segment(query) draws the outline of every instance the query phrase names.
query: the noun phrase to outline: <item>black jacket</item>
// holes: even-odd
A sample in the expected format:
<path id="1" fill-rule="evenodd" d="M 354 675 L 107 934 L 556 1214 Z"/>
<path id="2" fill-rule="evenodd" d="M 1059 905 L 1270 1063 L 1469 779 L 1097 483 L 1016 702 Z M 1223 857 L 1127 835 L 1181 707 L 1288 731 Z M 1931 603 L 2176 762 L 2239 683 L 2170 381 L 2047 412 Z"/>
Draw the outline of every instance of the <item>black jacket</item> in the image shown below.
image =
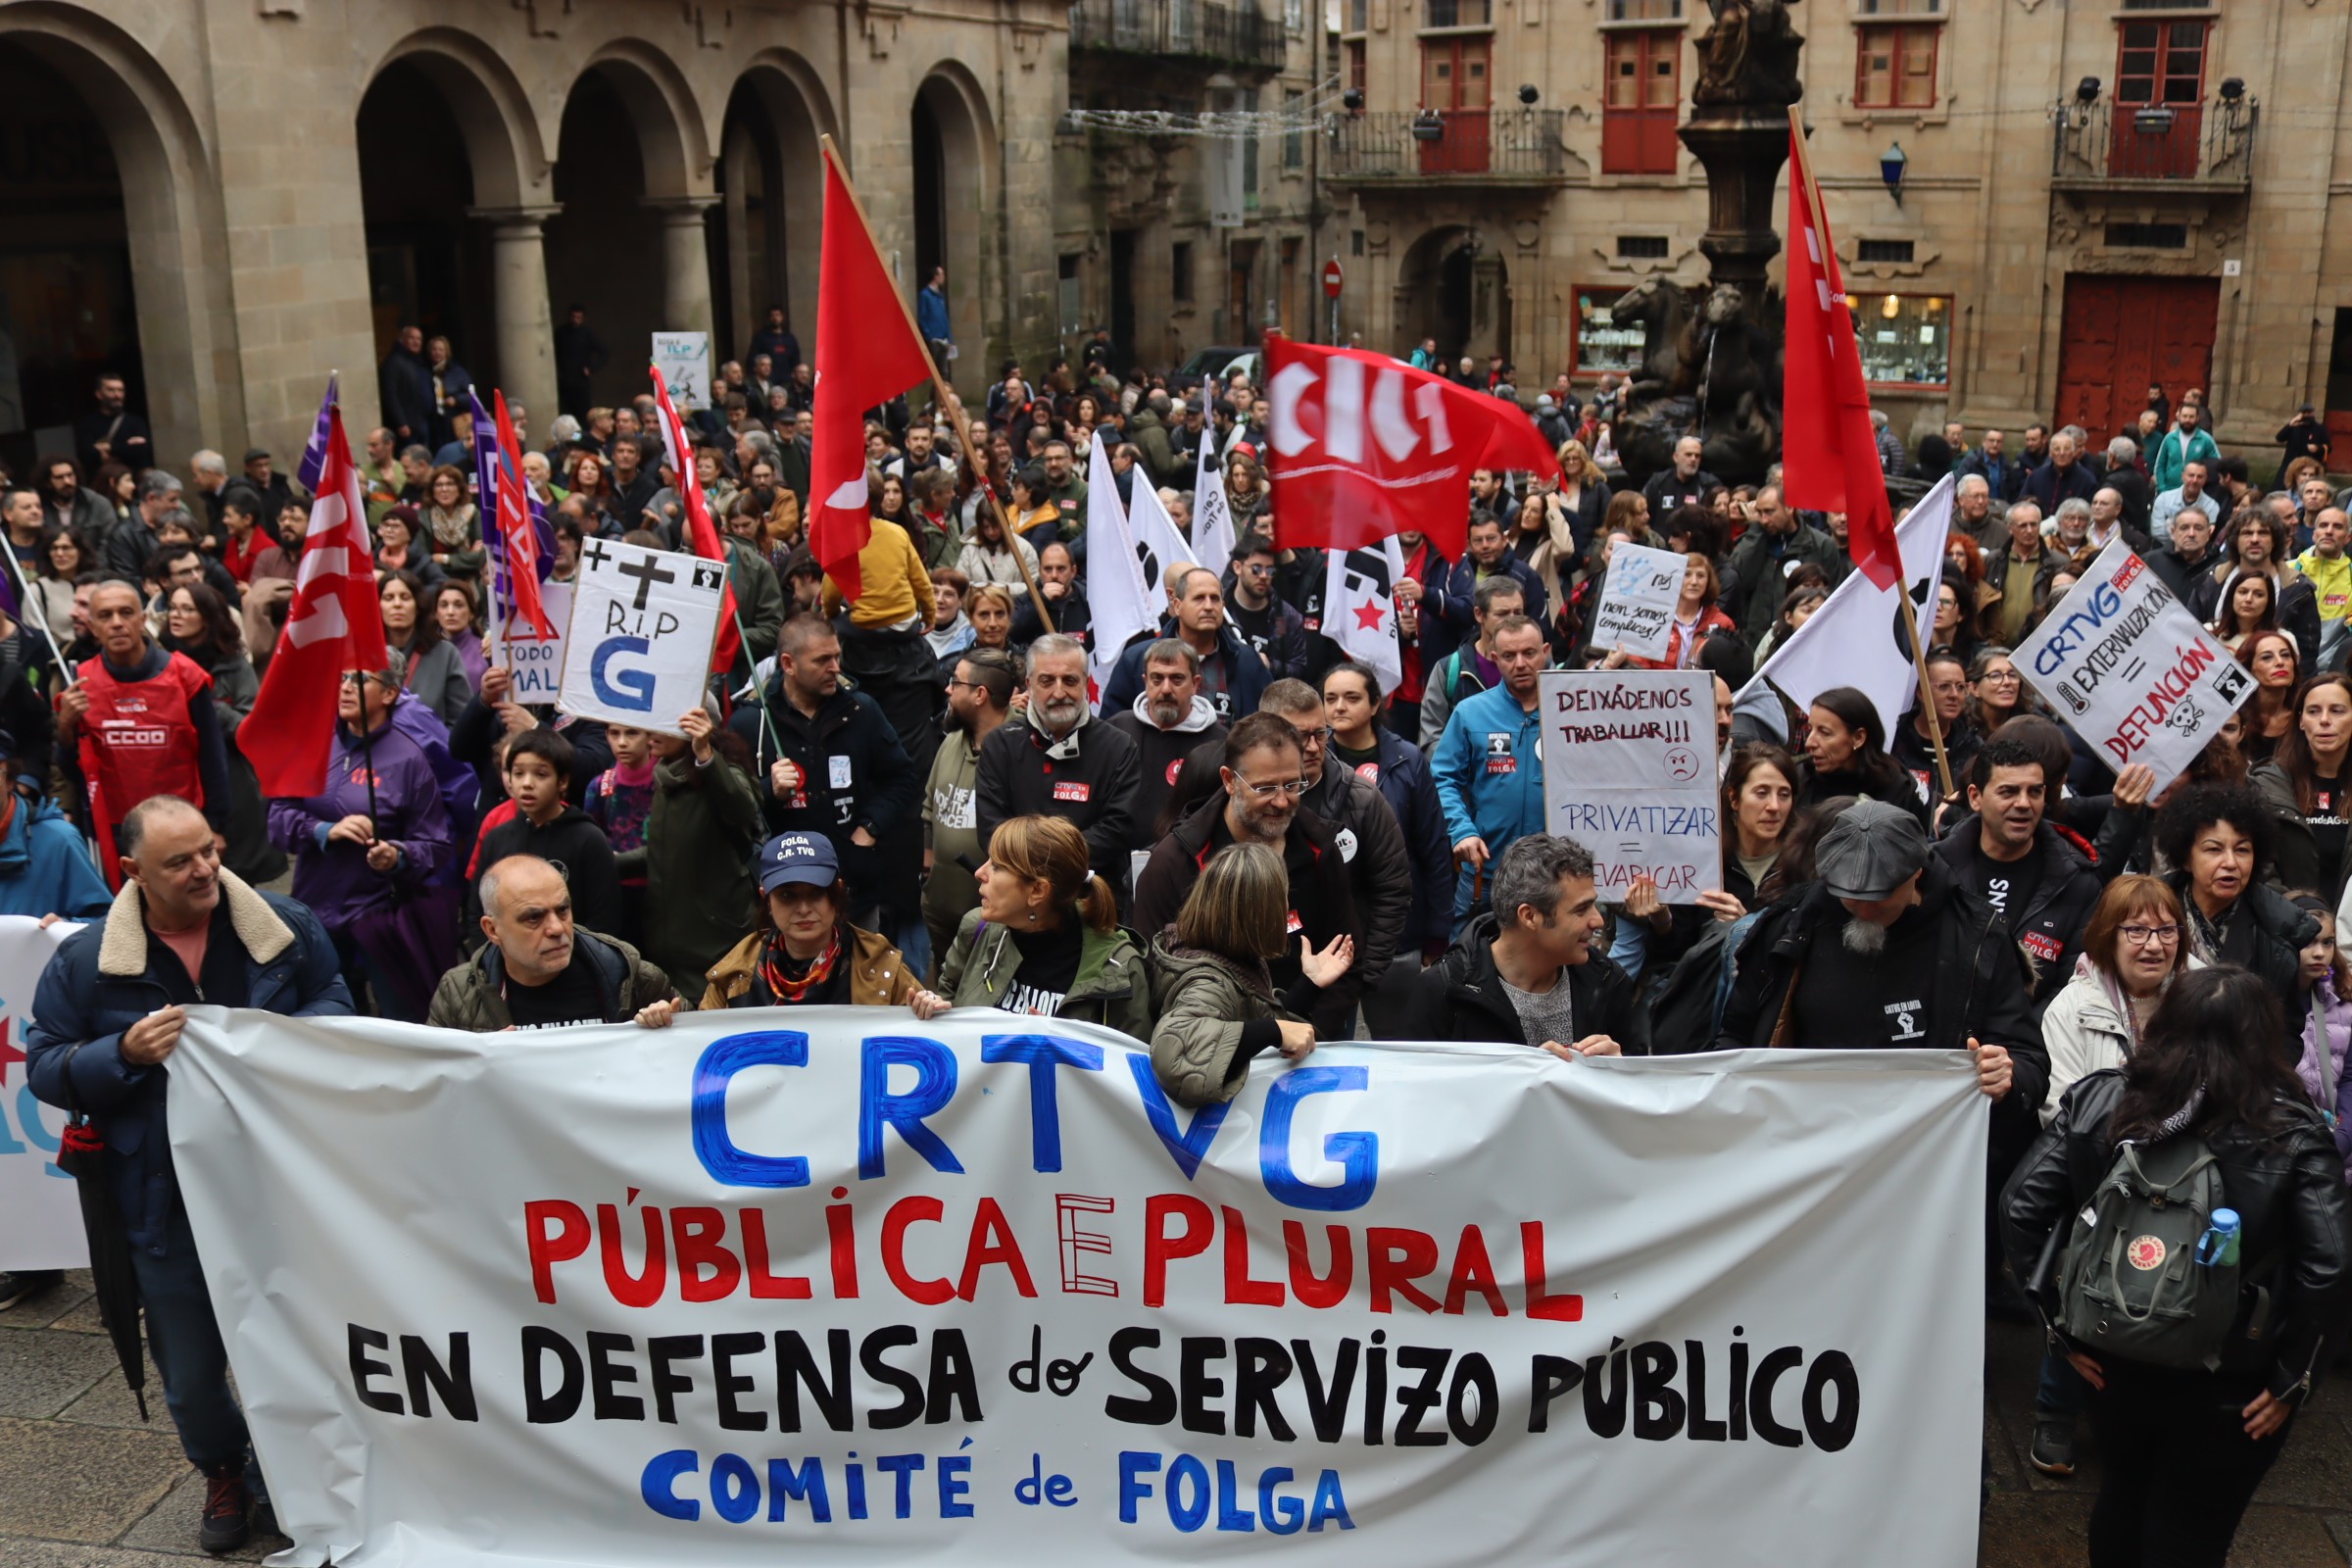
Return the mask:
<path id="1" fill-rule="evenodd" d="M 812 718 L 789 702 L 781 672 L 772 677 L 761 704 L 740 706 L 729 719 L 729 729 L 745 741 L 758 759 L 754 772 L 769 832 L 802 831 L 820 833 L 832 840 L 853 882 L 852 862 L 875 852 L 850 843 L 859 826 L 878 841 L 911 816 L 922 782 L 894 729 L 873 699 L 843 684 L 821 704 Z M 780 799 L 772 793 L 770 775 L 778 756 L 794 760 L 803 774 L 803 786 L 796 799 Z"/>
<path id="2" fill-rule="evenodd" d="M 1056 633 L 1071 636 L 1091 650 L 1091 610 L 1082 584 L 1072 583 L 1061 599 L 1050 602 L 1049 609 Z M 1045 632 L 1045 626 L 1030 595 L 1017 595 L 1010 639 L 1016 647 L 1023 647 Z"/>
<path id="3" fill-rule="evenodd" d="M 430 367 L 422 356 L 396 346 L 382 363 L 379 372 L 379 409 L 386 427 L 392 429 L 402 446 L 427 443 L 434 412 Z"/>
<path id="4" fill-rule="evenodd" d="M 1301 805 L 1324 818 L 1334 829 L 1335 841 L 1349 872 L 1351 893 L 1362 928 L 1354 960 L 1364 989 L 1378 985 L 1398 950 L 1413 903 L 1412 861 L 1400 824 L 1383 792 L 1327 755 L 1321 780 L 1301 797 Z"/>
<path id="5" fill-rule="evenodd" d="M 1302 935 L 1319 951 L 1342 933 L 1355 938 L 1359 961 L 1345 976 L 1320 992 L 1310 1013 L 1319 1040 L 1346 1040 L 1353 1037 L 1355 1007 L 1363 986 L 1361 958 L 1365 941 L 1360 912 L 1355 906 L 1348 865 L 1337 843 L 1335 828 L 1303 806 L 1295 814 L 1282 850 L 1290 877 L 1291 912 L 1298 918 L 1281 956 L 1268 961 L 1276 992 L 1285 992 L 1300 973 L 1298 943 Z M 1233 842 L 1224 820 L 1228 797 L 1220 787 L 1153 847 L 1137 885 L 1132 926 L 1147 943 L 1173 924 L 1207 859 Z"/>
<path id="6" fill-rule="evenodd" d="M 2049 1066 L 2017 947 L 2002 936 L 1992 910 L 1959 887 L 1939 859 L 1931 855 L 1917 916 L 1936 921 L 1938 943 L 1922 1050 L 1965 1050 L 1970 1039 L 2005 1048 L 2014 1059 L 2014 1086 L 1997 1108 L 2015 1131 L 2031 1128 L 2046 1096 Z M 1838 941 L 1846 911 L 1822 883 L 1805 884 L 1764 912 L 1742 939 L 1737 956 L 1737 970 L 1716 1050 L 1772 1046 L 1786 1001 L 1816 941 Z"/>
<path id="7" fill-rule="evenodd" d="M 2268 1274 L 2273 1297 L 2268 1333 L 2261 1343 L 2245 1339 L 2255 1297 L 2247 1290 L 2220 1370 L 2258 1377 L 2276 1398 L 2305 1398 L 2340 1333 L 2347 1297 L 2347 1190 L 2332 1137 L 2314 1106 L 2292 1100 L 2280 1103 L 2282 1130 L 2259 1142 L 2242 1130 L 2207 1133 L 2229 1204 L 2241 1217 L 2241 1269 Z M 2106 1132 L 2123 1095 L 2124 1073 L 2109 1069 L 2085 1076 L 2066 1092 L 2055 1117 L 2009 1180 L 1998 1206 L 2002 1243 L 2020 1279 L 2032 1279 L 2048 1238 L 2089 1200 L 2114 1162 L 2115 1147 Z M 2056 1269 L 2052 1269 L 2043 1305 L 2054 1314 Z"/>
<path id="8" fill-rule="evenodd" d="M 2040 876 L 2030 903 L 2011 920 L 2011 929 L 2030 972 L 2029 992 L 2038 1013 L 2071 978 L 2082 952 L 2082 936 L 2104 888 L 2095 866 L 2095 854 L 2078 835 L 2045 820 L 2038 828 L 2034 853 L 2040 860 Z M 1934 849 L 1946 867 L 1958 875 L 1967 865 L 1980 829 L 1980 817 L 1963 813 Z"/>
<path id="9" fill-rule="evenodd" d="M 552 822 L 540 827 L 518 812 L 482 834 L 477 864 L 485 871 L 510 855 L 531 855 L 550 861 L 563 873 L 573 901 L 573 916 L 578 925 L 593 931 L 616 931 L 623 922 L 622 899 L 614 853 L 603 828 L 576 806 L 565 803 Z M 474 890 L 467 891 L 469 912 L 477 912 Z"/>
<path id="10" fill-rule="evenodd" d="M 1136 817 L 1142 767 L 1136 742 L 1111 724 L 1091 717 L 1074 733 L 1075 755 L 1058 759 L 1048 756 L 1049 739 L 1022 718 L 1005 722 L 982 744 L 976 770 L 976 824 L 983 847 L 1001 822 L 1026 813 L 1059 816 L 1081 829 L 1088 842 L 1092 866 L 1115 892 L 1127 888 L 1128 855 L 1148 843 L 1148 827 Z"/>
<path id="11" fill-rule="evenodd" d="M 1500 927 L 1492 911 L 1473 920 L 1439 962 L 1414 976 L 1408 1020 L 1393 1033 L 1403 1039 L 1526 1043 L 1521 1021 L 1499 979 L 1492 949 Z M 1651 1045 L 1648 1008 L 1640 1003 L 1637 983 L 1603 954 L 1592 952 L 1584 963 L 1563 968 L 1561 983 L 1569 987 L 1575 1030 L 1579 1038 L 1599 1034 L 1614 1038 L 1626 1055 L 1649 1055 Z M 1375 1023 L 1374 1035 L 1391 1034 Z"/>
<path id="12" fill-rule="evenodd" d="M 2172 544 L 2144 557 L 2177 600 L 2202 622 L 2211 620 L 2208 599 L 2219 586 L 2210 582 L 2212 570 L 2219 558 L 2211 545 L 2193 562 L 2185 561 Z"/>
<path id="13" fill-rule="evenodd" d="M 2281 1045 L 2293 1060 L 2308 1012 L 2299 981 L 2300 952 L 2318 936 L 2317 918 L 2287 901 L 2283 894 L 2267 883 L 2254 883 L 2240 896 L 2232 915 L 2233 934 L 2236 921 L 2251 921 L 2251 951 L 2241 955 L 2245 967 L 2270 986 L 2278 1000 L 2287 1034 Z M 2164 878 L 2180 896 L 2192 923 L 2199 917 L 2189 907 L 2192 898 L 2188 873 L 2176 869 Z"/>

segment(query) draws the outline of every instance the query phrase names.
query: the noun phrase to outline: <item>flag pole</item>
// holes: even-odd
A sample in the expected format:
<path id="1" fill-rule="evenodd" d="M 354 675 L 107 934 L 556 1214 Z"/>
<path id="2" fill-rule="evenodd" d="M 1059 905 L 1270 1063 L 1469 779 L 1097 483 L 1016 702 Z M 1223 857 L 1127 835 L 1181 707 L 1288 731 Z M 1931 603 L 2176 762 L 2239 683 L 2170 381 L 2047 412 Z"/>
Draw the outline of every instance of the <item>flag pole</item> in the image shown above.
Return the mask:
<path id="1" fill-rule="evenodd" d="M 44 637 L 50 647 L 61 677 L 69 687 L 75 682 L 74 672 L 66 661 L 44 612 L 40 611 L 29 591 L 29 580 L 24 576 L 21 562 L 15 561 L 13 548 L 0 548 L 0 557 L 6 557 L 5 567 L 12 574 L 20 603 L 20 616 L 28 609 L 39 622 Z"/>
<path id="2" fill-rule="evenodd" d="M 900 304 L 906 324 L 919 347 L 937 399 L 947 410 L 957 448 L 980 480 L 982 492 L 1004 534 L 1007 548 L 1021 573 L 1040 620 L 1049 633 L 1057 630 L 1037 578 L 1019 549 L 1019 537 L 1013 530 L 970 444 L 967 425 L 959 400 L 942 374 L 905 298 L 894 287 L 891 297 Z M 873 243 L 872 225 L 829 133 L 818 137 L 823 155 L 838 175 L 869 242 Z"/>
<path id="3" fill-rule="evenodd" d="M 1942 797 L 1948 801 L 1956 793 L 1939 714 L 1936 709 L 1926 663 L 1924 643 L 1917 626 L 1916 609 L 1911 606 L 1900 555 L 1898 526 L 1896 572 L 1897 590 L 1904 604 L 1900 617 L 1915 666 L 1919 703 L 1927 717 Z M 1825 252 L 1830 247 L 1830 232 L 1818 183 L 1813 177 L 1800 112 L 1792 105 L 1788 109 L 1794 175 L 1801 179 L 1813 220 L 1814 232 L 1823 236 Z M 1832 258 L 1824 256 L 1825 267 Z M 1848 512 L 1853 509 L 1848 497 Z"/>

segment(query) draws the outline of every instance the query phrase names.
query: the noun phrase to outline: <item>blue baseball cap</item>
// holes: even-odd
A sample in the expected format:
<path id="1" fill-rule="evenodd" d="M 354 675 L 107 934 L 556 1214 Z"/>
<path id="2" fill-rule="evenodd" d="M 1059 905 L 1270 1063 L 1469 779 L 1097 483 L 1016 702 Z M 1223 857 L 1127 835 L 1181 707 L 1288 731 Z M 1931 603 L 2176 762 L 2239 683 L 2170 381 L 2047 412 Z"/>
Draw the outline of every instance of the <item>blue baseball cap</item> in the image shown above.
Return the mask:
<path id="1" fill-rule="evenodd" d="M 840 876 L 838 856 L 831 842 L 822 835 L 789 831 L 765 842 L 760 853 L 760 884 L 763 896 L 788 883 L 829 888 Z"/>

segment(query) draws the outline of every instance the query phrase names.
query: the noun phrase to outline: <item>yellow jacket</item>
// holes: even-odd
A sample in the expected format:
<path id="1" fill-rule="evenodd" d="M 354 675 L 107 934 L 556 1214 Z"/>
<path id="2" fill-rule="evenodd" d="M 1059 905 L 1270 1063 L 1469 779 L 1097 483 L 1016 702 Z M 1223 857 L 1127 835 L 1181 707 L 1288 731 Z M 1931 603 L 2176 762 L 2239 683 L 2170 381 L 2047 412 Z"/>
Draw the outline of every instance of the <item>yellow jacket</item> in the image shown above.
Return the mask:
<path id="1" fill-rule="evenodd" d="M 2320 556 L 2316 550 L 2307 550 L 2292 564 L 2314 586 L 2321 617 L 2325 620 L 2343 619 L 2352 615 L 2352 554 L 2340 555 L 2332 560 Z"/>
<path id="2" fill-rule="evenodd" d="M 845 603 L 851 603 L 851 619 L 856 626 L 884 627 L 919 615 L 918 631 L 929 631 L 936 610 L 928 571 L 909 535 L 901 525 L 880 517 L 870 518 L 870 540 L 858 557 L 861 580 L 861 594 L 854 603 L 847 600 L 830 574 L 823 584 L 823 605 L 828 617 L 837 613 Z"/>

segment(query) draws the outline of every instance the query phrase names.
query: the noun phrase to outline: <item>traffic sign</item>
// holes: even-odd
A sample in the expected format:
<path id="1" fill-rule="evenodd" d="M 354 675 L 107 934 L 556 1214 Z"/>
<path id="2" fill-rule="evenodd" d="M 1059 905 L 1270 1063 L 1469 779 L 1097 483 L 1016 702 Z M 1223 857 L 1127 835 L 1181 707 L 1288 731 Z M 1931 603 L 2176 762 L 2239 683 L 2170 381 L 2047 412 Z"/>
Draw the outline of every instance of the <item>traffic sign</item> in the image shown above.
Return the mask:
<path id="1" fill-rule="evenodd" d="M 1323 289 L 1328 298 L 1336 300 L 1341 296 L 1344 282 L 1344 273 L 1340 263 L 1336 257 L 1327 262 L 1322 274 Z"/>

